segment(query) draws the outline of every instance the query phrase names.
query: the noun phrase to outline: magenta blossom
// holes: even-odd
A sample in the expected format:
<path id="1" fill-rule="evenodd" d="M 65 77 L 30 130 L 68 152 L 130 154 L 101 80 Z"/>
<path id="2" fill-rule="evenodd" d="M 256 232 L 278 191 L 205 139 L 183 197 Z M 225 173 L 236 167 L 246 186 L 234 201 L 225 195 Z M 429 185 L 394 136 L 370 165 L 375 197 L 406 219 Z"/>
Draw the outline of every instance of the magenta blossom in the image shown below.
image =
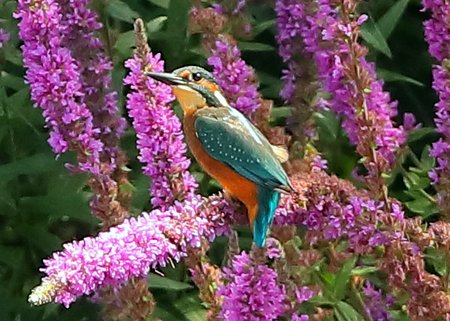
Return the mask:
<path id="1" fill-rule="evenodd" d="M 425 9 L 431 11 L 431 19 L 424 21 L 425 37 L 429 45 L 429 52 L 441 64 L 433 66 L 433 87 L 439 96 L 439 100 L 436 104 L 436 117 L 435 119 L 437 131 L 442 134 L 443 138 L 433 144 L 431 151 L 431 155 L 437 158 L 437 165 L 430 173 L 430 177 L 434 184 L 447 184 L 450 171 L 448 153 L 450 149 L 450 73 L 448 67 L 448 59 L 450 59 L 450 27 L 448 19 L 450 11 L 450 3 L 443 1 L 422 0 Z M 448 202 L 448 197 L 440 191 L 442 200 L 444 203 Z"/>
<path id="2" fill-rule="evenodd" d="M 52 257 L 44 261 L 45 266 L 42 270 L 46 275 L 41 286 L 34 289 L 29 299 L 32 304 L 40 304 L 52 301 L 63 304 L 67 307 L 79 296 L 92 294 L 99 289 L 108 285 L 119 286 L 133 277 L 141 277 L 147 275 L 151 269 L 165 266 L 169 263 L 178 261 L 187 255 L 187 247 L 200 247 L 203 237 L 211 241 L 218 235 L 225 234 L 228 230 L 223 217 L 229 216 L 231 209 L 220 197 L 212 196 L 208 199 L 199 199 L 195 198 L 188 202 L 177 203 L 165 211 L 154 210 L 139 217 L 127 219 L 122 224 L 112 228 L 107 232 L 102 232 L 96 237 L 88 237 L 82 240 L 64 244 L 64 251 L 54 253 Z"/>
<path id="3" fill-rule="evenodd" d="M 297 26 L 296 32 L 301 32 L 306 51 L 313 55 L 319 75 L 325 89 L 333 95 L 329 106 L 334 112 L 343 117 L 343 126 L 351 142 L 356 145 L 359 153 L 367 159 L 365 164 L 369 172 L 369 176 L 380 177 L 381 173 L 389 170 L 395 161 L 398 149 L 405 142 L 406 136 L 404 130 L 395 126 L 393 119 L 397 114 L 397 103 L 392 101 L 388 92 L 383 91 L 383 82 L 377 78 L 374 64 L 366 60 L 367 49 L 355 41 L 359 34 L 360 25 L 368 18 L 364 15 L 358 16 L 344 16 L 343 12 L 347 12 L 352 9 L 346 8 L 345 10 L 328 0 L 321 0 L 320 4 L 313 15 L 305 16 L 303 21 L 308 27 Z M 357 74 L 350 73 L 355 69 L 359 70 Z M 343 6 L 353 6 L 349 2 Z"/>
<path id="4" fill-rule="evenodd" d="M 132 92 L 127 95 L 127 106 L 130 116 L 133 120 L 133 125 L 137 135 L 137 144 L 139 151 L 139 159 L 144 165 L 144 173 L 153 179 L 150 191 L 153 206 L 162 208 L 166 208 L 178 200 L 192 197 L 197 184 L 194 178 L 187 170 L 191 162 L 185 155 L 186 149 L 179 119 L 172 110 L 170 104 L 174 99 L 170 87 L 154 80 L 143 73 L 146 69 L 157 72 L 163 71 L 163 63 L 159 54 L 155 55 L 149 53 L 143 62 L 137 55 L 133 58 L 126 61 L 125 66 L 130 69 L 130 74 L 125 78 L 124 83 L 131 86 Z"/>
<path id="5" fill-rule="evenodd" d="M 240 52 L 236 45 L 225 38 L 216 41 L 210 58 L 208 58 L 208 64 L 213 67 L 213 74 L 219 85 L 224 92 L 231 105 L 246 115 L 249 116 L 261 106 L 261 98 L 257 90 L 258 86 L 253 69 L 245 63 L 241 56 Z"/>
<path id="6" fill-rule="evenodd" d="M 277 273 L 269 267 L 252 262 L 251 258 L 244 252 L 234 257 L 229 268 L 224 268 L 225 285 L 220 288 L 217 294 L 223 296 L 224 301 L 221 314 L 224 320 L 231 321 L 262 321 L 277 320 L 285 311 L 285 303 L 284 303 L 286 292 L 283 286 L 277 284 Z"/>
<path id="7" fill-rule="evenodd" d="M 70 149 L 77 152 L 79 165 L 74 169 L 98 176 L 111 173 L 116 167 L 115 145 L 125 126 L 124 120 L 116 116 L 117 109 L 115 92 L 111 90 L 111 78 L 109 74 L 112 66 L 102 51 L 99 39 L 94 36 L 92 32 L 101 26 L 96 20 L 96 15 L 86 8 L 86 1 L 80 1 L 65 5 L 53 0 L 36 1 L 22 0 L 18 4 L 18 9 L 14 16 L 20 19 L 19 34 L 24 42 L 22 46 L 24 65 L 27 69 L 26 79 L 30 86 L 32 100 L 41 108 L 50 132 L 49 142 L 55 153 L 60 154 Z M 84 51 L 77 47 L 76 43 L 83 44 Z M 101 116 L 109 121 L 97 121 Z M 99 88 L 105 88 L 102 93 Z"/>

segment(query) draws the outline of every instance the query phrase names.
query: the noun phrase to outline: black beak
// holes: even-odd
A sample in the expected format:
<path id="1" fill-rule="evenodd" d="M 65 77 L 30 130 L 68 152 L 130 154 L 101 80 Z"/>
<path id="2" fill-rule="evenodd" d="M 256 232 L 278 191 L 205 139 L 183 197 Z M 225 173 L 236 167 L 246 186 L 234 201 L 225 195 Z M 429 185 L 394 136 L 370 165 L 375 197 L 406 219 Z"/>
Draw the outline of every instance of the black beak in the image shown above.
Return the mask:
<path id="1" fill-rule="evenodd" d="M 188 83 L 189 82 L 185 79 L 181 77 L 175 75 L 171 73 L 148 72 L 144 74 L 156 80 L 164 83 L 168 85 L 187 85 Z"/>

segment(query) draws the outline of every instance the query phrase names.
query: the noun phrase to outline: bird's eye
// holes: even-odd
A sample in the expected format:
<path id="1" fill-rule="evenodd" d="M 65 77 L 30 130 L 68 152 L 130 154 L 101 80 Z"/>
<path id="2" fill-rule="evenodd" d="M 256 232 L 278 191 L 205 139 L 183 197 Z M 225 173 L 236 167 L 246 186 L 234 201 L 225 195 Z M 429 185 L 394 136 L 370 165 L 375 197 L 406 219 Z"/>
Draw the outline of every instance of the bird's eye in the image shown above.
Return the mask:
<path id="1" fill-rule="evenodd" d="M 202 75 L 198 72 L 196 72 L 192 74 L 192 79 L 195 81 L 200 81 L 202 79 Z"/>

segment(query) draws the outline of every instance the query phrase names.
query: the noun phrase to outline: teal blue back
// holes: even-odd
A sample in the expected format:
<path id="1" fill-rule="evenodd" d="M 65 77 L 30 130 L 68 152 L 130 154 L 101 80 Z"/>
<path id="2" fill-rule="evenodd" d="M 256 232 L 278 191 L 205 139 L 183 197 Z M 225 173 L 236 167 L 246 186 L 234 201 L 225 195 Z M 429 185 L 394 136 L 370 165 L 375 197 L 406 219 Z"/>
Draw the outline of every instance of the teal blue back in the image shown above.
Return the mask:
<path id="1" fill-rule="evenodd" d="M 208 154 L 215 159 L 227 165 L 242 176 L 255 183 L 258 189 L 258 211 L 253 226 L 254 241 L 258 247 L 264 247 L 267 231 L 273 219 L 281 195 L 275 189 L 288 185 L 289 180 L 287 175 L 273 151 L 271 145 L 260 131 L 255 127 L 238 111 L 230 107 L 219 107 L 217 108 L 203 108 L 196 112 L 195 128 L 197 137 Z"/>
<path id="2" fill-rule="evenodd" d="M 280 199 L 280 193 L 273 190 L 262 187 L 258 187 L 258 207 L 257 216 L 254 222 L 253 229 L 253 235 L 255 243 L 257 247 L 264 247 L 266 238 L 267 231 L 272 221 L 277 207 Z"/>
<path id="3" fill-rule="evenodd" d="M 271 145 L 260 131 L 255 127 L 240 113 L 236 110 L 230 107 L 224 107 L 222 108 L 203 108 L 196 112 L 195 128 L 197 137 L 208 154 L 215 159 L 227 165 L 244 177 L 253 182 L 257 185 L 266 187 L 270 189 L 273 189 L 288 185 L 288 177 L 273 151 Z"/>

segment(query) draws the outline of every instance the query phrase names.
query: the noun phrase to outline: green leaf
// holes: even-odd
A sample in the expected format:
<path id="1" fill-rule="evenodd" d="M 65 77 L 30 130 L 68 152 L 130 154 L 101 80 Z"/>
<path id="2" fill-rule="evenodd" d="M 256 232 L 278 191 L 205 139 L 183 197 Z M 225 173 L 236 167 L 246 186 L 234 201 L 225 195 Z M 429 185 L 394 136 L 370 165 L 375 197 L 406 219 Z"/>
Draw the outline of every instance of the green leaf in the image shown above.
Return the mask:
<path id="1" fill-rule="evenodd" d="M 352 306 L 345 302 L 341 301 L 334 308 L 334 313 L 338 321 L 364 321 L 364 319 Z"/>
<path id="2" fill-rule="evenodd" d="M 406 189 L 405 194 L 411 196 L 411 198 L 415 199 L 422 198 L 424 197 L 423 192 L 422 190 L 414 190 L 410 189 L 412 190 L 407 190 Z"/>
<path id="3" fill-rule="evenodd" d="M 41 196 L 24 196 L 19 199 L 19 211 L 23 213 L 29 213 L 28 215 L 35 217 L 39 215 L 55 219 L 66 218 L 73 218 L 78 220 L 91 221 L 93 218 L 89 210 L 88 201 L 91 194 L 83 191 L 83 188 L 86 184 L 86 175 L 76 175 L 67 177 L 56 174 L 51 176 L 48 182 L 48 189 L 45 195 Z"/>
<path id="4" fill-rule="evenodd" d="M 414 79 L 395 72 L 383 69 L 377 69 L 377 73 L 379 77 L 383 79 L 387 82 L 396 82 L 394 81 L 405 82 L 410 83 L 420 87 L 424 87 L 424 84 Z"/>
<path id="5" fill-rule="evenodd" d="M 112 17 L 126 22 L 133 23 L 135 19 L 139 17 L 139 14 L 135 11 L 130 8 L 127 3 L 120 0 L 109 0 L 109 1 L 106 7 L 106 12 Z"/>
<path id="6" fill-rule="evenodd" d="M 422 127 L 424 128 L 419 128 L 410 133 L 408 137 L 408 143 L 411 143 L 421 139 L 426 136 L 430 135 L 431 134 L 435 134 L 436 132 L 435 128 L 431 127 Z"/>
<path id="7" fill-rule="evenodd" d="M 395 311 L 389 311 L 389 313 L 392 318 L 392 320 L 397 321 L 410 321 L 410 319 L 406 312 L 407 311 L 399 311 L 393 310 Z"/>
<path id="8" fill-rule="evenodd" d="M 150 2 L 156 5 L 157 6 L 162 7 L 160 8 L 168 9 L 169 7 L 170 0 L 147 0 Z"/>
<path id="9" fill-rule="evenodd" d="M 334 287 L 334 294 L 337 300 L 342 300 L 345 296 L 347 288 L 347 284 L 352 274 L 352 271 L 356 262 L 356 256 L 355 256 L 350 259 L 346 261 L 342 268 L 338 273 L 335 280 Z"/>
<path id="10" fill-rule="evenodd" d="M 413 189 L 417 190 L 424 189 L 429 186 L 430 182 L 428 178 L 429 177 L 419 176 L 418 174 L 411 172 L 409 172 L 404 178 L 404 182 L 408 189 Z"/>
<path id="11" fill-rule="evenodd" d="M 433 158 L 430 154 L 430 147 L 428 144 L 427 147 L 426 145 L 422 151 L 421 156 L 420 162 L 421 160 L 421 169 L 427 172 L 431 170 L 435 165 L 435 158 Z"/>
<path id="12" fill-rule="evenodd" d="M 362 25 L 361 31 L 361 35 L 364 40 L 375 49 L 379 51 L 391 59 L 392 55 L 390 49 L 383 35 L 371 18 L 367 22 Z"/>
<path id="13" fill-rule="evenodd" d="M 357 276 L 366 275 L 377 272 L 378 270 L 378 268 L 370 266 L 362 266 L 360 267 L 356 267 L 352 269 L 351 274 L 353 276 Z"/>
<path id="14" fill-rule="evenodd" d="M 435 248 L 428 248 L 425 257 L 427 260 L 427 262 L 431 262 L 431 263 L 440 276 L 444 276 L 448 274 L 448 268 L 449 270 L 448 262 L 448 258 L 446 254 L 439 250 Z"/>
<path id="15" fill-rule="evenodd" d="M 398 0 L 377 22 L 380 31 L 386 40 L 388 39 L 394 29 L 395 29 L 409 2 L 409 0 Z"/>
<path id="16" fill-rule="evenodd" d="M 436 205 L 426 198 L 422 197 L 423 198 L 418 198 L 412 201 L 406 202 L 405 203 L 405 204 L 409 210 L 415 213 L 420 214 L 425 218 L 436 213 L 439 211 Z"/>
<path id="17" fill-rule="evenodd" d="M 263 32 L 263 31 L 272 27 L 275 26 L 275 19 L 271 19 L 271 20 L 264 21 L 256 25 L 253 29 L 253 35 L 255 36 Z"/>
<path id="18" fill-rule="evenodd" d="M 18 66 L 22 66 L 23 62 L 22 55 L 21 51 L 14 47 L 10 46 L 7 46 L 2 49 L 4 49 L 3 51 L 5 55 L 6 60 Z"/>
<path id="19" fill-rule="evenodd" d="M 26 87 L 26 85 L 23 78 L 4 72 L 3 72 L 0 78 L 0 85 L 4 87 L 13 89 L 17 91 L 25 87 Z"/>
<path id="20" fill-rule="evenodd" d="M 134 31 L 129 31 L 122 33 L 118 36 L 113 48 L 120 52 L 123 56 L 128 56 L 132 49 L 131 49 L 134 45 L 135 40 L 134 37 Z"/>
<path id="21" fill-rule="evenodd" d="M 40 153 L 29 157 L 23 158 L 14 162 L 6 164 L 0 166 L 0 176 L 4 182 L 5 181 L 9 180 L 19 175 L 26 175 L 42 173 L 49 172 L 53 170 L 57 166 L 57 162 L 55 162 L 53 155 Z"/>
<path id="22" fill-rule="evenodd" d="M 148 33 L 151 33 L 160 31 L 163 27 L 165 23 L 167 20 L 167 16 L 159 16 L 149 21 L 146 25 L 146 29 Z"/>
<path id="23" fill-rule="evenodd" d="M 264 97 L 269 98 L 278 99 L 282 84 L 279 77 L 277 77 L 271 74 L 259 71 L 259 73 L 257 70 L 257 77 L 260 82 L 261 86 L 261 93 L 262 93 Z"/>
<path id="24" fill-rule="evenodd" d="M 174 280 L 152 273 L 149 276 L 148 281 L 150 288 L 155 289 L 162 289 L 176 291 L 180 291 L 190 289 L 192 288 L 192 285 L 182 282 Z"/>
<path id="25" fill-rule="evenodd" d="M 13 94 L 7 98 L 7 103 L 10 107 L 10 114 L 14 114 L 20 117 L 21 118 L 26 118 L 25 113 L 31 111 L 29 110 L 33 110 L 30 107 L 29 96 L 29 88 L 25 87 L 17 91 Z"/>
<path id="26" fill-rule="evenodd" d="M 241 51 L 263 52 L 266 52 L 275 51 L 275 48 L 272 46 L 267 44 L 255 42 L 246 42 L 242 41 L 238 43 L 238 46 Z"/>
<path id="27" fill-rule="evenodd" d="M 323 112 L 317 112 L 313 114 L 314 120 L 316 124 L 319 129 L 324 135 L 324 141 L 334 141 L 337 139 L 338 133 L 340 127 L 339 122 L 334 113 L 325 111 Z"/>
<path id="28" fill-rule="evenodd" d="M 308 302 L 315 305 L 326 306 L 332 306 L 336 303 L 335 302 L 323 296 L 315 296 L 308 301 Z"/>
<path id="29" fill-rule="evenodd" d="M 271 121 L 275 121 L 288 117 L 292 112 L 292 107 L 284 106 L 280 106 L 282 107 L 277 107 L 272 109 L 271 116 Z"/>
<path id="30" fill-rule="evenodd" d="M 197 294 L 194 293 L 188 296 L 185 296 L 176 301 L 174 304 L 183 314 L 186 320 L 193 321 L 202 321 L 206 320 L 206 310 L 201 304 L 198 299 Z"/>

